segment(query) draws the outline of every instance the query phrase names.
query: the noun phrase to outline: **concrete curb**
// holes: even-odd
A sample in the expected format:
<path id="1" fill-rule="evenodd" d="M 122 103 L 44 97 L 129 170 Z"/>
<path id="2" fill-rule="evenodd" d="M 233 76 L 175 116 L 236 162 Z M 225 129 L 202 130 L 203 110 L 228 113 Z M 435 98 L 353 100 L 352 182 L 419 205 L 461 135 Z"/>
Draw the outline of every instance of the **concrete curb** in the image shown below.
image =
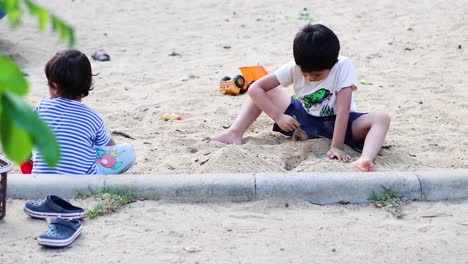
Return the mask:
<path id="1" fill-rule="evenodd" d="M 282 174 L 258 174 L 256 177 L 256 193 L 258 199 L 278 198 L 285 199 L 300 199 L 319 204 L 327 204 L 341 202 L 366 203 L 373 192 L 380 194 L 384 191 L 382 187 L 390 188 L 399 194 L 410 199 L 421 200 L 421 190 L 418 178 L 412 172 L 394 172 L 388 173 L 316 173 L 312 174 L 308 173 Z"/>
<path id="2" fill-rule="evenodd" d="M 390 188 L 398 194 L 413 200 L 448 200 L 468 198 L 468 169 L 419 172 L 387 172 L 365 173 L 265 173 L 251 174 L 247 173 L 227 174 L 170 174 L 148 175 L 114 175 L 110 176 L 92 175 L 24 175 L 12 174 L 8 175 L 8 197 L 32 199 L 41 199 L 50 194 L 55 194 L 65 198 L 73 198 L 78 190 L 96 190 L 105 186 L 131 190 L 140 198 L 184 202 L 241 202 L 265 199 L 298 199 L 320 204 L 327 204 L 340 202 L 365 203 L 373 192 L 383 194 L 383 187 Z"/>
<path id="3" fill-rule="evenodd" d="M 77 190 L 98 190 L 100 187 L 105 186 L 105 176 L 95 175 L 82 175 L 78 176 L 74 175 L 37 175 L 7 174 L 7 196 L 12 198 L 33 199 L 41 199 L 50 194 L 54 194 L 66 198 L 70 198 L 75 196 Z"/>
<path id="4" fill-rule="evenodd" d="M 155 200 L 169 200 L 185 202 L 211 202 L 224 201 L 241 202 L 250 201 L 255 198 L 255 189 L 254 181 L 255 179 L 253 174 L 203 174 L 199 175 L 183 174 L 177 174 L 171 175 L 123 175 L 105 176 L 106 180 L 105 185 L 116 187 L 120 189 L 131 189 L 139 197 Z"/>
<path id="5" fill-rule="evenodd" d="M 430 201 L 439 200 L 448 200 L 463 199 L 468 198 L 468 170 L 463 170 L 458 170 L 434 171 L 417 172 L 415 173 L 421 183 L 421 187 L 422 195 L 421 199 Z"/>

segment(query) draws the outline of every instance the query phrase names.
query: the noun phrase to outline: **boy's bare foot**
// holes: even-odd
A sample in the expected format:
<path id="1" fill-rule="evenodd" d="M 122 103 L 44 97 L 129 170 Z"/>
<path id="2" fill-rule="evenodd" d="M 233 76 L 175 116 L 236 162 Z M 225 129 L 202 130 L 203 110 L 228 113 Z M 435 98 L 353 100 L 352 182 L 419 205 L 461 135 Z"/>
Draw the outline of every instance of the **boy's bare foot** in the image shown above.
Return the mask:
<path id="1" fill-rule="evenodd" d="M 361 157 L 357 160 L 351 163 L 351 165 L 357 168 L 361 171 L 366 172 L 371 172 L 375 170 L 374 167 L 374 165 L 371 159 Z"/>
<path id="2" fill-rule="evenodd" d="M 222 142 L 220 143 L 230 144 L 241 145 L 242 143 L 242 137 L 237 135 L 231 131 L 229 130 L 225 132 L 211 137 L 209 139 L 213 141 Z"/>

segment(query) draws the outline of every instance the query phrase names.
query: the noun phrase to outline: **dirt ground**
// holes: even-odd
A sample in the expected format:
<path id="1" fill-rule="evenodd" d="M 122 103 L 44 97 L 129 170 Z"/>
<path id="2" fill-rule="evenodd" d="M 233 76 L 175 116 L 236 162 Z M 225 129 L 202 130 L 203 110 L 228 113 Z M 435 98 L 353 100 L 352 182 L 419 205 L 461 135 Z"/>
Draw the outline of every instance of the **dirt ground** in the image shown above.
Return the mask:
<path id="1" fill-rule="evenodd" d="M 351 58 L 357 70 L 360 85 L 355 97 L 360 111 L 386 111 L 392 116 L 392 124 L 385 145 L 376 161 L 377 171 L 407 171 L 462 168 L 468 168 L 468 102 L 466 84 L 468 80 L 467 0 L 430 1 L 380 0 L 286 1 L 282 0 L 246 1 L 218 0 L 190 1 L 164 0 L 156 1 L 38 0 L 41 4 L 55 12 L 76 27 L 77 48 L 90 55 L 98 48 L 105 48 L 112 58 L 110 62 L 92 61 L 95 89 L 83 102 L 102 114 L 108 131 L 122 131 L 135 139 L 114 135 L 116 142 L 131 142 L 137 153 L 137 161 L 127 174 L 261 172 L 305 172 L 352 171 L 348 164 L 320 158 L 329 148 L 330 140 L 317 139 L 296 143 L 271 131 L 272 121 L 264 115 L 246 132 L 243 146 L 202 141 L 207 137 L 221 132 L 231 124 L 246 96 L 226 96 L 218 91 L 219 78 L 239 73 L 238 66 L 262 64 L 271 72 L 292 60 L 292 39 L 299 28 L 310 22 L 320 22 L 335 30 L 342 44 L 341 54 Z M 25 263 L 255 263 L 468 263 L 468 202 L 414 202 L 404 207 L 405 218 L 397 219 L 382 209 L 369 205 L 337 205 L 321 206 L 295 201 L 265 201 L 237 204 L 176 204 L 153 201 L 138 201 L 113 214 L 83 222 L 83 233 L 70 247 L 57 250 L 42 248 L 34 239 L 48 228 L 47 221 L 32 220 L 22 212 L 24 200 L 8 200 L 6 217 L 0 221 L 0 264 Z M 0 20 L 0 51 L 14 59 L 28 76 L 31 88 L 26 100 L 34 106 L 48 91 L 43 68 L 48 59 L 66 45 L 57 42 L 57 33 L 39 32 L 36 18 L 27 17 L 17 30 L 11 31 L 6 19 Z M 160 115 L 173 112 L 182 116 L 184 120 L 162 121 Z M 74 200 L 77 205 L 90 208 L 96 200 Z M 359 154 L 346 148 L 354 159 Z M 314 19 L 302 20 L 301 13 Z"/>
<path id="2" fill-rule="evenodd" d="M 64 249 L 51 249 L 40 247 L 34 239 L 48 228 L 48 221 L 31 219 L 22 210 L 25 200 L 8 200 L 7 215 L 0 223 L 0 264 L 21 263 L 193 263 L 383 263 L 468 263 L 468 254 L 466 247 L 468 240 L 468 205 L 467 201 L 453 202 L 413 202 L 403 207 L 405 215 L 402 219 L 397 219 L 383 209 L 376 208 L 372 205 L 334 205 L 322 206 L 292 201 L 262 201 L 239 204 L 177 204 L 154 201 L 139 201 L 128 205 L 115 213 L 101 217 L 83 220 L 83 233 L 72 245 Z M 96 199 L 74 200 L 73 203 L 89 209 L 96 203 Z"/>
<path id="3" fill-rule="evenodd" d="M 113 136 L 117 143 L 131 143 L 137 154 L 137 161 L 127 174 L 184 173 L 353 171 L 349 164 L 321 158 L 331 145 L 329 139 L 315 139 L 296 144 L 287 138 L 271 131 L 273 121 L 263 114 L 245 134 L 244 144 L 235 146 L 203 141 L 207 137 L 223 132 L 232 122 L 248 95 L 228 96 L 219 92 L 219 81 L 223 76 L 240 74 L 238 67 L 260 63 L 270 72 L 293 60 L 292 43 L 295 33 L 309 22 L 321 22 L 336 32 L 341 42 L 341 54 L 350 58 L 355 66 L 360 83 L 355 95 L 358 111 L 385 111 L 392 117 L 392 124 L 383 149 L 375 162 L 377 171 L 430 170 L 441 168 L 466 168 L 468 164 L 466 153 L 468 144 L 468 109 L 466 87 L 468 79 L 468 45 L 467 0 L 440 0 L 424 1 L 382 0 L 369 4 L 369 0 L 295 1 L 274 0 L 252 1 L 212 0 L 194 1 L 160 0 L 107 1 L 87 0 L 41 0 L 41 4 L 58 14 L 75 27 L 77 43 L 75 47 L 90 56 L 97 48 L 104 48 L 112 56 L 109 62 L 90 61 L 95 75 L 94 90 L 82 101 L 102 115 L 108 130 L 127 133 L 132 139 L 117 135 Z M 56 34 L 37 30 L 37 19 L 25 15 L 24 24 L 15 31 L 10 30 L 6 19 L 0 20 L 0 51 L 14 59 L 28 75 L 31 88 L 26 100 L 34 105 L 49 93 L 43 68 L 50 57 L 67 46 L 58 42 Z M 184 120 L 162 121 L 161 115 L 175 112 Z M 354 160 L 360 155 L 349 148 L 344 149 Z M 292 94 L 292 86 L 284 90 Z"/>

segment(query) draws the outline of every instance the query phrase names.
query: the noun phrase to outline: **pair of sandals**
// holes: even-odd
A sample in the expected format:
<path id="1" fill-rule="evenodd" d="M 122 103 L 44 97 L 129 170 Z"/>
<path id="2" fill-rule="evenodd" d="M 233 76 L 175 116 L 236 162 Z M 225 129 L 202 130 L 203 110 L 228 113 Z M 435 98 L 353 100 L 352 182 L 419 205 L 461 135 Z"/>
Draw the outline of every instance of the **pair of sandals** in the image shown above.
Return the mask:
<path id="1" fill-rule="evenodd" d="M 48 195 L 42 202 L 28 201 L 25 205 L 24 209 L 25 213 L 34 218 L 43 219 L 52 218 L 51 222 L 47 231 L 40 235 L 37 239 L 38 244 L 48 247 L 54 247 L 59 248 L 68 246 L 75 241 L 76 238 L 80 236 L 82 229 L 80 219 L 85 217 L 86 213 L 84 209 L 79 207 L 74 206 L 60 197 L 53 195 Z"/>

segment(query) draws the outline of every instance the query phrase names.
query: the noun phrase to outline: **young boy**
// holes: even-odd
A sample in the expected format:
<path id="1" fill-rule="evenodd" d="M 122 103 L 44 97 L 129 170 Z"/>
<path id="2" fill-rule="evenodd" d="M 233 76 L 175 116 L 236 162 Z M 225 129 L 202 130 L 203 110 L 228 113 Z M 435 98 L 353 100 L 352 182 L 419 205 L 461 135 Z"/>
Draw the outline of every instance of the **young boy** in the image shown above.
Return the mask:
<path id="1" fill-rule="evenodd" d="M 60 146 L 61 156 L 57 167 L 48 167 L 40 153 L 36 151 L 33 152 L 33 174 L 116 174 L 121 173 L 129 169 L 135 161 L 135 154 L 130 144 L 116 144 L 105 129 L 102 117 L 96 112 L 82 103 L 81 100 L 88 95 L 93 83 L 91 65 L 86 55 L 76 50 L 66 50 L 58 53 L 49 60 L 45 67 L 45 72 L 48 82 L 50 97 L 43 98 L 34 109 L 38 114 L 51 128 L 55 134 Z"/>
<path id="2" fill-rule="evenodd" d="M 275 122 L 273 130 L 289 136 L 293 135 L 294 130 L 301 128 L 309 138 L 326 137 L 331 139 L 331 146 L 326 157 L 348 162 L 352 159 L 343 150 L 344 143 L 362 153 L 359 159 L 351 163 L 362 171 L 374 171 L 373 161 L 384 142 L 390 123 L 390 118 L 388 114 L 380 112 L 361 113 L 357 112 L 353 93 L 357 88 L 358 83 L 355 71 L 350 59 L 339 55 L 340 45 L 338 38 L 329 28 L 320 24 L 308 25 L 302 28 L 295 37 L 293 47 L 294 61 L 283 66 L 274 72 L 256 81 L 250 88 L 248 94 L 250 95 L 231 127 L 224 133 L 214 136 L 212 140 L 230 144 L 242 144 L 242 138 L 244 133 L 263 111 Z M 292 84 L 298 99 L 292 98 L 276 87 L 280 85 L 286 87 Z"/>

